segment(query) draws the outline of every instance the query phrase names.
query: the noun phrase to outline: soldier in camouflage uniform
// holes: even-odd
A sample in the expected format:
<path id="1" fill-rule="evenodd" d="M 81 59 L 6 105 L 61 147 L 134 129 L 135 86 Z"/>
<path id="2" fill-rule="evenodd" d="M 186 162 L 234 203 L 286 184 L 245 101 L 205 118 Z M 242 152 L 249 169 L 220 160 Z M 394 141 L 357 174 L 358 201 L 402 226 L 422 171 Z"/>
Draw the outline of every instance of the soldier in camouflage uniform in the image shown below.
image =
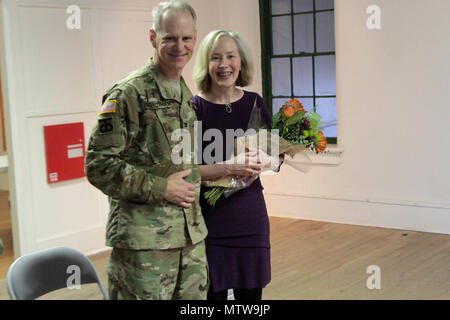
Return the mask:
<path id="1" fill-rule="evenodd" d="M 145 66 L 133 72 L 118 82 L 104 94 L 102 109 L 89 141 L 86 157 L 86 174 L 89 181 L 109 197 L 110 210 L 107 225 L 106 244 L 113 247 L 108 269 L 110 299 L 205 299 L 208 286 L 208 278 L 204 239 L 207 234 L 199 203 L 201 177 L 192 152 L 190 162 L 177 165 L 171 161 L 172 150 L 179 141 L 171 141 L 174 130 L 183 128 L 192 131 L 196 117 L 190 101 L 192 95 L 181 75 L 184 66 L 191 57 L 196 38 L 195 13 L 191 7 L 182 1 L 170 1 L 158 5 L 153 11 L 153 28 L 150 33 L 155 55 Z"/>

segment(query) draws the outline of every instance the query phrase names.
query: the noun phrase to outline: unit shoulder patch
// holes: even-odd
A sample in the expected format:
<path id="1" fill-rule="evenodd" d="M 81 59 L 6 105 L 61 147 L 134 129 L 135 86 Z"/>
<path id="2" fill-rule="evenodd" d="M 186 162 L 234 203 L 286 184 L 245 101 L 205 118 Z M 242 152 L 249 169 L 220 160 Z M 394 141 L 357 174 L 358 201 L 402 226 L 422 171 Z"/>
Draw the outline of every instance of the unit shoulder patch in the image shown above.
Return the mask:
<path id="1" fill-rule="evenodd" d="M 112 118 L 107 118 L 103 119 L 100 119 L 99 122 L 99 130 L 101 134 L 110 133 L 114 132 L 113 131 L 113 123 Z"/>

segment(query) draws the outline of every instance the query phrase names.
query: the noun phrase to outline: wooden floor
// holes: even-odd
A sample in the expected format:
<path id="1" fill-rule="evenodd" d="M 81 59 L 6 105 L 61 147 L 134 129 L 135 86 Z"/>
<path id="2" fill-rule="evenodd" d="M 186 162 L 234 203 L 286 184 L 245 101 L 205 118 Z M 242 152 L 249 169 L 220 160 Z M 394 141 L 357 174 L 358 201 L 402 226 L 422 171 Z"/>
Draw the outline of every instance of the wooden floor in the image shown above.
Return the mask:
<path id="1" fill-rule="evenodd" d="M 271 217 L 272 273 L 272 280 L 263 293 L 263 299 L 270 300 L 336 299 L 340 300 L 355 299 L 427 299 L 450 300 L 450 235 L 445 235 L 367 227 Z M 44 299 L 101 299 L 96 285 L 88 285 L 79 290 L 64 289 L 42 297 Z M 106 286 L 106 265 L 111 251 L 107 251 L 90 257 Z M 368 290 L 366 283 L 371 274 L 367 274 L 367 268 L 372 265 L 379 266 L 381 273 L 381 289 Z M 13 250 L 7 247 L 4 254 L 0 259 L 0 270 L 3 278 L 12 259 L 7 257 Z M 7 223 L 0 220 L 0 235 L 6 244 L 11 244 L 11 237 L 5 229 Z M 0 300 L 9 299 L 4 278 L 0 282 Z M 0 212 L 4 209 L 1 203 Z"/>
<path id="2" fill-rule="evenodd" d="M 8 269 L 10 265 L 14 260 L 13 250 L 12 243 L 12 229 L 10 212 L 9 203 L 9 192 L 5 191 L 0 191 L 0 237 L 2 240 L 4 245 L 4 249 L 3 253 L 0 257 L 0 279 L 5 278 Z"/>
<path id="3" fill-rule="evenodd" d="M 277 218 L 271 218 L 272 272 L 272 282 L 264 292 L 263 299 L 434 299 L 450 299 L 450 235 L 445 235 L 328 223 Z M 367 268 L 372 265 L 380 267 L 381 289 L 368 290 L 366 283 L 371 274 L 367 274 Z"/>

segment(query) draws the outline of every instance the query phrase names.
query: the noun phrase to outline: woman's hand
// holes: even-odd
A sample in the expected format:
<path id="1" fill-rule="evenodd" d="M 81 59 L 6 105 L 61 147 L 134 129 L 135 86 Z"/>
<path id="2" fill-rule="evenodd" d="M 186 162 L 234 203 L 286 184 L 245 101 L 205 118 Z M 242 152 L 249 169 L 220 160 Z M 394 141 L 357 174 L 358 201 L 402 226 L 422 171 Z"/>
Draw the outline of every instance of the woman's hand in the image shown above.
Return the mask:
<path id="1" fill-rule="evenodd" d="M 257 155 L 258 161 L 261 165 L 263 169 L 271 169 L 275 166 L 276 166 L 277 159 L 275 159 L 270 156 L 263 151 L 259 149 Z"/>
<path id="2" fill-rule="evenodd" d="M 262 150 L 258 150 L 258 161 L 262 166 L 263 171 L 266 170 L 270 170 L 277 171 L 284 160 L 284 155 L 277 156 L 273 157 L 267 154 L 263 151 Z"/>
<path id="3" fill-rule="evenodd" d="M 259 164 L 226 164 L 227 175 L 241 176 L 245 177 L 248 176 L 259 175 L 261 172 L 261 165 Z"/>
<path id="4" fill-rule="evenodd" d="M 260 175 L 262 168 L 262 166 L 258 159 L 258 150 L 250 148 L 247 151 L 240 154 L 235 157 L 233 157 L 229 160 L 225 161 L 225 167 L 228 175 L 243 176 L 247 176 Z"/>

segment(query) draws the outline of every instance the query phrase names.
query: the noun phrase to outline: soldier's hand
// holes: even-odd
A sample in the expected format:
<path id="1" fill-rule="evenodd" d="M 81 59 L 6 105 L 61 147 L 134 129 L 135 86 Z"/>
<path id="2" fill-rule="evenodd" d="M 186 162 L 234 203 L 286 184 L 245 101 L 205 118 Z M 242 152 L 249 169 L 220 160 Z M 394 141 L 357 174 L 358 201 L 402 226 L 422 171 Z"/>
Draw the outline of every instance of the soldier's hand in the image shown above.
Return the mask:
<path id="1" fill-rule="evenodd" d="M 195 200 L 195 185 L 189 183 L 184 180 L 184 177 L 188 176 L 191 172 L 191 169 L 182 171 L 173 174 L 168 177 L 167 187 L 165 195 L 165 200 L 188 209 Z"/>

